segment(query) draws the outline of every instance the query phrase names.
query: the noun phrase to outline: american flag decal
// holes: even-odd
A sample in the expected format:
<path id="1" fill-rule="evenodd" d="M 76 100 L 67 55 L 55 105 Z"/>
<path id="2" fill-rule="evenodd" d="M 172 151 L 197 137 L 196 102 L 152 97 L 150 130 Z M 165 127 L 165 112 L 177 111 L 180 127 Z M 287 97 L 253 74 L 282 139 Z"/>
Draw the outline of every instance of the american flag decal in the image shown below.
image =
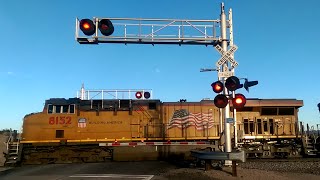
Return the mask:
<path id="1" fill-rule="evenodd" d="M 199 113 L 201 112 L 195 113 L 191 113 L 189 112 L 185 109 L 179 109 L 181 110 L 176 110 L 173 114 L 173 115 L 169 122 L 168 129 L 175 127 L 182 128 L 186 128 L 191 126 L 195 126 L 197 130 L 201 130 L 209 128 L 212 128 L 214 124 L 213 119 L 212 112 L 208 113 Z"/>
<path id="2" fill-rule="evenodd" d="M 81 128 L 85 128 L 86 126 L 86 121 L 88 121 L 84 118 L 80 118 L 78 121 L 78 127 Z"/>

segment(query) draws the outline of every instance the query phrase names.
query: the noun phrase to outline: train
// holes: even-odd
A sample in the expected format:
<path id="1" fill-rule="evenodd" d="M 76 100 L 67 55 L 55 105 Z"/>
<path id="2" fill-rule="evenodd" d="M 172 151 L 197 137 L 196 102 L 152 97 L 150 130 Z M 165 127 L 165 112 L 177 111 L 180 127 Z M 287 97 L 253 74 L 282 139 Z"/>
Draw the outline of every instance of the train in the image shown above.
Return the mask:
<path id="1" fill-rule="evenodd" d="M 185 99 L 181 99 L 175 102 L 163 102 L 152 97 L 152 91 L 143 89 L 133 90 L 85 90 L 83 86 L 75 98 L 51 98 L 46 100 L 42 111 L 26 115 L 23 119 L 22 131 L 18 138 L 12 138 L 8 142 L 8 151 L 6 155 L 6 165 L 19 164 L 37 164 L 60 163 L 89 162 L 101 162 L 109 160 L 123 161 L 134 160 L 153 160 L 177 157 L 187 158 L 192 149 L 210 149 L 210 151 L 223 151 L 224 140 L 222 116 L 221 109 L 214 106 L 213 100 L 206 99 L 196 102 L 189 102 Z M 314 133 L 309 133 L 309 125 L 305 131 L 303 124 L 298 120 L 299 108 L 303 107 L 303 101 L 295 99 L 268 99 L 248 98 L 245 107 L 238 109 L 233 115 L 233 104 L 230 105 L 230 115 L 234 120 L 231 127 L 232 144 L 235 149 L 243 150 L 247 153 L 247 157 L 264 158 L 280 158 L 308 156 L 318 156 L 320 151 L 320 138 Z M 127 93 L 126 97 L 120 93 Z M 236 130 L 236 139 L 234 136 Z"/>

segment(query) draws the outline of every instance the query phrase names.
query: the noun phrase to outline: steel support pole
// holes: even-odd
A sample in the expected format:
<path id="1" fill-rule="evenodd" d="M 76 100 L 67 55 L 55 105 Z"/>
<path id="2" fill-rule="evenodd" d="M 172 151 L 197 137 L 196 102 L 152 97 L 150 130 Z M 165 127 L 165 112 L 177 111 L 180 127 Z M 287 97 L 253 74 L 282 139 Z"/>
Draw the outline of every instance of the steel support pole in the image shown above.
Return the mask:
<path id="1" fill-rule="evenodd" d="M 233 23 L 232 18 L 233 20 L 232 15 L 232 9 L 229 9 L 229 32 L 230 46 L 233 46 L 234 45 L 233 34 Z M 233 108 L 233 112 L 234 126 L 234 147 L 237 148 L 238 146 L 237 127 L 237 121 L 236 110 L 237 109 Z M 232 95 L 233 99 L 235 96 L 235 92 L 233 92 Z M 234 72 L 235 70 L 235 68 L 231 68 L 233 69 L 230 71 Z M 232 57 L 235 55 L 231 55 Z"/>
<path id="2" fill-rule="evenodd" d="M 223 117 L 223 111 L 220 107 L 219 109 L 219 131 L 220 139 L 222 137 L 223 133 L 223 125 L 224 127 L 223 121 L 224 123 L 223 119 L 224 115 Z M 223 78 L 218 78 L 219 81 L 223 81 Z M 221 70 L 222 69 L 218 69 L 218 74 Z"/>
<path id="3" fill-rule="evenodd" d="M 220 138 L 222 136 L 223 130 L 223 125 L 224 127 L 223 120 L 223 112 L 221 108 L 219 108 L 219 126 Z"/>
<path id="4" fill-rule="evenodd" d="M 224 122 L 225 128 L 224 126 L 225 144 L 225 152 L 231 152 L 232 149 L 231 144 L 230 123 L 227 123 L 226 118 L 229 118 L 230 116 L 230 103 L 228 103 L 224 110 Z M 226 52 L 228 49 L 227 36 L 227 32 L 226 15 L 224 9 L 224 3 L 221 3 L 221 16 L 220 14 L 221 22 L 221 36 L 222 40 L 221 45 L 224 51 Z M 228 63 L 226 62 L 223 66 L 222 71 L 228 71 Z M 225 163 L 226 166 L 230 166 L 232 165 L 232 161 L 228 160 L 226 160 Z M 228 96 L 228 91 L 225 87 L 224 90 L 224 94 Z"/>

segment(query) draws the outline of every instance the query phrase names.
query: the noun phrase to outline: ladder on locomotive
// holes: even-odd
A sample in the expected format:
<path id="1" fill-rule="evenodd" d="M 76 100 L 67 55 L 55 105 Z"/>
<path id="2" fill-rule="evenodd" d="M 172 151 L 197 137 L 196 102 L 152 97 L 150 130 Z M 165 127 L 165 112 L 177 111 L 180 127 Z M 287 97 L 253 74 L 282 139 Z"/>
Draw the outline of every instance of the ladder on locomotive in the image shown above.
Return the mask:
<path id="1" fill-rule="evenodd" d="M 308 123 L 307 126 L 307 131 L 304 131 L 302 127 L 303 138 L 302 138 L 304 150 L 304 154 L 307 156 L 316 156 L 318 155 L 318 151 L 316 147 L 316 142 L 317 138 L 313 127 L 312 125 L 310 129 Z"/>
<path id="2" fill-rule="evenodd" d="M 6 160 L 4 165 L 7 166 L 13 166 L 17 164 L 20 160 L 20 152 L 19 154 L 20 146 L 20 138 L 17 137 L 17 135 L 18 135 L 16 130 L 10 132 L 10 135 L 6 143 L 7 154 L 6 152 L 5 155 Z"/>

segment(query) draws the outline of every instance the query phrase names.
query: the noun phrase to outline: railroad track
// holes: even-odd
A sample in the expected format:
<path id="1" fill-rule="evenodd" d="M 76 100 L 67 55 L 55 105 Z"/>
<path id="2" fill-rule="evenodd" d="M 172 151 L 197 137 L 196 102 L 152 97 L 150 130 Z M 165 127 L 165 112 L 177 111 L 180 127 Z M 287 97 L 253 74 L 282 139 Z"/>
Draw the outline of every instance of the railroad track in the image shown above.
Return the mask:
<path id="1" fill-rule="evenodd" d="M 247 162 L 320 162 L 320 158 L 288 158 L 286 159 L 247 159 Z"/>

